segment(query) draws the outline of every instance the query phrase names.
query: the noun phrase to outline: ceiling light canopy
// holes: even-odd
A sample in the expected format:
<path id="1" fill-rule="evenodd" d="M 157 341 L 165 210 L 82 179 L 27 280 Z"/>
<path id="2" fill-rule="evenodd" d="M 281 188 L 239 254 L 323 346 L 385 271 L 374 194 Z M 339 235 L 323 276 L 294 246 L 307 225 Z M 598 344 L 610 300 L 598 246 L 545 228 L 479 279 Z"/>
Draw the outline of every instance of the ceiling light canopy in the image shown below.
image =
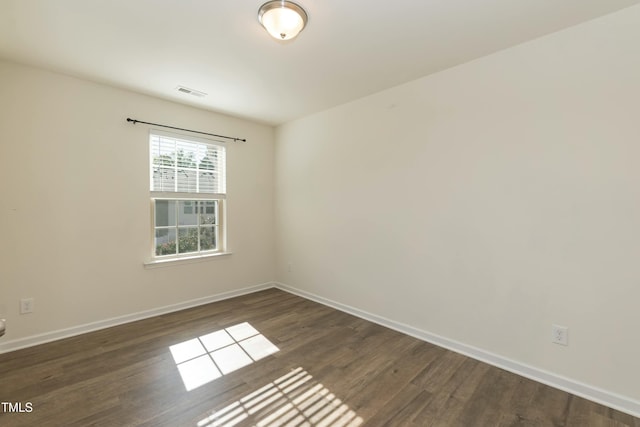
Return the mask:
<path id="1" fill-rule="evenodd" d="M 258 20 L 271 36 L 279 40 L 289 40 L 295 37 L 302 31 L 306 24 L 308 19 L 307 15 L 303 8 L 296 4 L 290 1 L 280 0 L 273 0 L 267 2 L 260 7 L 258 15 Z"/>

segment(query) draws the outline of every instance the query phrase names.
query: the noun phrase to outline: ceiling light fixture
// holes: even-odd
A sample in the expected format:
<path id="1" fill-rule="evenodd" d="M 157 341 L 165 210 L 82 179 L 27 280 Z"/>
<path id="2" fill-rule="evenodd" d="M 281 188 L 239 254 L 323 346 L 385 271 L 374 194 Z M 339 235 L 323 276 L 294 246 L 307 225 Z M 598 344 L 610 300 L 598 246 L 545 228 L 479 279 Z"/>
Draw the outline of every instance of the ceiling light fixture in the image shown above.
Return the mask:
<path id="1" fill-rule="evenodd" d="M 279 40 L 289 40 L 295 38 L 304 28 L 308 19 L 306 12 L 302 7 L 290 1 L 280 0 L 274 0 L 264 3 L 259 9 L 258 16 L 258 20 L 271 36 Z"/>

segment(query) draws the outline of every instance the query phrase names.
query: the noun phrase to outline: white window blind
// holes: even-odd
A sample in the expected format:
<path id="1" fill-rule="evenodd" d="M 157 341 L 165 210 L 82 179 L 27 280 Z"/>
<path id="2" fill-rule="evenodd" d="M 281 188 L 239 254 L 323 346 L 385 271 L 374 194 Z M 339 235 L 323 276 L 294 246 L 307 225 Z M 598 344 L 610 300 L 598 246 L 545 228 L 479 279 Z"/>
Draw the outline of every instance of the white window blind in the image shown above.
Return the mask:
<path id="1" fill-rule="evenodd" d="M 167 193 L 175 192 L 182 193 L 226 194 L 225 148 L 219 145 L 183 139 L 151 133 L 150 138 L 151 172 L 151 191 Z"/>

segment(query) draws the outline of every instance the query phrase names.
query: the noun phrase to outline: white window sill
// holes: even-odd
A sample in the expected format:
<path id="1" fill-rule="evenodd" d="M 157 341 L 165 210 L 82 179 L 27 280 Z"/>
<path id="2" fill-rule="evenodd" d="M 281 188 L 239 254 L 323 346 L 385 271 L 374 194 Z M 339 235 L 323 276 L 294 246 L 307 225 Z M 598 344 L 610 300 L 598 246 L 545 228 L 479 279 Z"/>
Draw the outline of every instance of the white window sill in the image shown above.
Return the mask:
<path id="1" fill-rule="evenodd" d="M 227 256 L 232 254 L 232 252 L 221 252 L 217 253 L 203 255 L 199 255 L 187 257 L 172 258 L 166 259 L 154 259 L 144 262 L 145 269 L 159 268 L 164 267 L 186 264 L 196 263 L 208 261 L 215 259 L 222 256 Z"/>

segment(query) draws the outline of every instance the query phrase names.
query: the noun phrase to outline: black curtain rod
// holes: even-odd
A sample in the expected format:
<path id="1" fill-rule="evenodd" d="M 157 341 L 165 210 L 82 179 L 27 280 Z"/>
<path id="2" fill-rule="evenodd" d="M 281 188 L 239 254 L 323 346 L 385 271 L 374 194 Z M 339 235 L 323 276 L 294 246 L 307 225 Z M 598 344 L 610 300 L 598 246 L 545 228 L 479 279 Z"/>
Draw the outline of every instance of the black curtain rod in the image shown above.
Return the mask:
<path id="1" fill-rule="evenodd" d="M 134 124 L 139 123 L 162 127 L 172 129 L 184 131 L 216 137 L 221 138 L 229 139 L 235 142 L 239 141 L 246 142 L 246 139 L 239 138 L 220 135 L 204 132 L 187 129 L 176 127 L 165 125 L 154 123 L 127 118 L 127 122 L 130 122 Z"/>

